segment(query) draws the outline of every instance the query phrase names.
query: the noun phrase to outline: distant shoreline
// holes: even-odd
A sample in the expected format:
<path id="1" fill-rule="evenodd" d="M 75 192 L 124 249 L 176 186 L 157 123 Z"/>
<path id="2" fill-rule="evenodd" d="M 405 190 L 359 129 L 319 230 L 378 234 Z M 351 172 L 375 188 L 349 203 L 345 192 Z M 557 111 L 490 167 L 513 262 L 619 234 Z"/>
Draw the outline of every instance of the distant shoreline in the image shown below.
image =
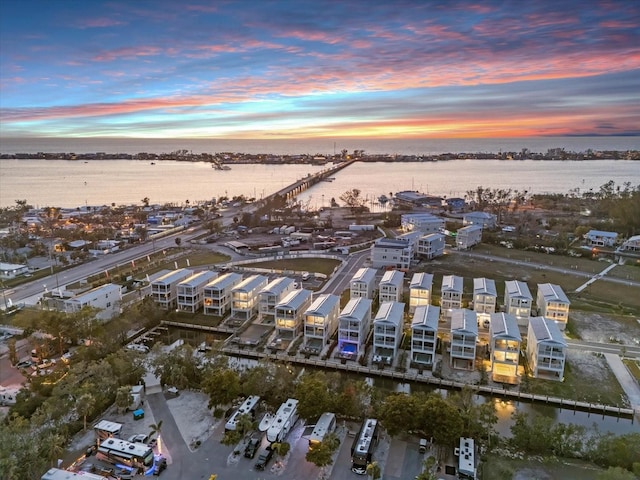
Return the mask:
<path id="1" fill-rule="evenodd" d="M 288 154 L 282 155 L 264 153 L 260 154 L 251 154 L 227 152 L 211 154 L 207 153 L 195 154 L 185 150 L 167 153 L 152 153 L 142 152 L 135 154 L 96 152 L 92 153 L 52 152 L 0 154 L 0 159 L 25 160 L 63 160 L 74 161 L 107 160 L 166 161 L 203 162 L 218 164 L 305 164 L 322 165 L 328 163 L 335 163 L 354 159 L 365 162 L 430 162 L 454 160 L 490 160 L 523 161 L 527 160 L 542 161 L 578 161 L 601 160 L 640 160 L 640 150 L 621 150 L 574 152 L 561 149 L 553 149 L 544 154 L 523 150 L 519 152 L 479 153 L 446 153 L 431 155 L 367 154 L 362 150 L 356 150 L 352 153 L 342 152 L 338 155 L 312 155 L 306 154 L 292 155 Z"/>

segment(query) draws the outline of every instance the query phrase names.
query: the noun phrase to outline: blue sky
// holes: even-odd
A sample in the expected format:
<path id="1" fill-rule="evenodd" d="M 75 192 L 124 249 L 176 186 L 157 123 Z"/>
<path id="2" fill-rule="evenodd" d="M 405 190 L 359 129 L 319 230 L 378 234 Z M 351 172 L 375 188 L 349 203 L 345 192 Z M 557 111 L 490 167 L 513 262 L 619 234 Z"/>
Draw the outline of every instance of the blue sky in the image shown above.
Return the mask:
<path id="1" fill-rule="evenodd" d="M 0 132 L 1 136 L 112 137 L 302 138 L 321 137 L 430 138 L 517 137 L 554 135 L 640 135 L 640 3 L 625 1 L 366 1 L 201 1 L 20 1 L 0 2 Z"/>

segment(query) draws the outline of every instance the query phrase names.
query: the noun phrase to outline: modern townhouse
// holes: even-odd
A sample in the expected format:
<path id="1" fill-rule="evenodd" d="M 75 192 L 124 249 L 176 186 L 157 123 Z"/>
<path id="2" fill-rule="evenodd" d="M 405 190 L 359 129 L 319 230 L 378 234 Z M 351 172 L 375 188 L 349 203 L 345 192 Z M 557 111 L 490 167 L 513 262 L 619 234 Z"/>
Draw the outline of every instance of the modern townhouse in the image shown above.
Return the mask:
<path id="1" fill-rule="evenodd" d="M 350 298 L 363 298 L 374 299 L 375 295 L 375 284 L 376 270 L 372 268 L 360 268 L 353 276 L 350 282 Z"/>
<path id="2" fill-rule="evenodd" d="M 612 232 L 595 230 L 591 230 L 585 234 L 585 245 L 593 247 L 613 247 L 617 240 L 618 235 L 616 232 Z"/>
<path id="3" fill-rule="evenodd" d="M 473 309 L 477 314 L 479 325 L 488 328 L 490 321 L 490 315 L 496 312 L 497 296 L 497 292 L 495 282 L 494 280 L 482 277 L 473 279 Z"/>
<path id="4" fill-rule="evenodd" d="M 244 321 L 251 319 L 258 312 L 258 306 L 259 294 L 268 283 L 268 277 L 261 275 L 251 275 L 231 289 L 231 294 L 232 298 L 231 307 L 231 317 Z"/>
<path id="5" fill-rule="evenodd" d="M 527 342 L 527 357 L 530 370 L 532 375 L 537 378 L 541 378 L 562 381 L 564 377 L 564 371 L 566 356 L 567 344 L 555 322 L 551 320 L 548 320 L 541 316 L 530 318 L 528 329 Z"/>
<path id="6" fill-rule="evenodd" d="M 532 300 L 532 296 L 526 283 L 515 280 L 505 281 L 504 306 L 505 312 L 513 315 L 517 318 L 519 326 L 527 326 L 531 314 Z"/>
<path id="7" fill-rule="evenodd" d="M 323 294 L 318 296 L 304 313 L 304 344 L 302 350 L 306 353 L 320 354 L 335 333 L 338 327 L 338 319 L 340 312 L 340 297 L 332 294 Z"/>
<path id="8" fill-rule="evenodd" d="M 364 352 L 367 338 L 370 329 L 371 319 L 372 299 L 359 297 L 350 299 L 340 313 L 339 318 L 337 356 L 342 359 L 357 359 L 362 352 Z"/>
<path id="9" fill-rule="evenodd" d="M 215 279 L 205 286 L 204 291 L 204 314 L 222 317 L 229 311 L 231 307 L 232 289 L 242 281 L 242 275 L 232 272 L 222 275 Z"/>
<path id="10" fill-rule="evenodd" d="M 492 229 L 496 227 L 497 219 L 496 215 L 485 212 L 475 211 L 477 212 L 468 212 L 463 215 L 463 226 L 474 225 L 478 225 L 485 229 Z"/>
<path id="11" fill-rule="evenodd" d="M 492 379 L 497 382 L 512 384 L 519 384 L 519 378 L 518 373 L 520 345 L 522 340 L 516 317 L 513 315 L 505 313 L 491 313 L 490 330 L 490 339 L 489 346 L 491 353 L 491 361 Z"/>
<path id="12" fill-rule="evenodd" d="M 425 272 L 419 272 L 414 274 L 413 274 L 409 287 L 409 313 L 413 313 L 418 306 L 425 306 L 430 305 L 433 286 L 433 275 Z"/>
<path id="13" fill-rule="evenodd" d="M 200 271 L 188 277 L 177 285 L 177 309 L 186 312 L 194 313 L 204 306 L 204 290 L 205 286 L 218 277 L 218 272 L 210 271 Z"/>
<path id="14" fill-rule="evenodd" d="M 427 213 L 409 213 L 401 215 L 401 229 L 406 232 L 413 231 L 418 231 L 424 234 L 439 233 L 445 228 L 445 221 L 443 218 Z"/>
<path id="15" fill-rule="evenodd" d="M 416 368 L 423 368 L 432 369 L 435 363 L 438 335 L 438 325 L 440 313 L 440 307 L 429 305 L 420 305 L 415 308 L 412 320 L 411 327 L 412 334 L 411 341 L 411 359 L 412 365 Z"/>
<path id="16" fill-rule="evenodd" d="M 177 285 L 184 280 L 193 274 L 193 271 L 186 269 L 178 269 L 165 274 L 151 282 L 151 298 L 162 310 L 172 310 L 176 308 L 177 304 Z"/>
<path id="17" fill-rule="evenodd" d="M 262 322 L 265 323 L 273 323 L 275 320 L 275 306 L 280 303 L 283 298 L 292 291 L 294 290 L 295 285 L 295 281 L 288 277 L 278 277 L 267 284 L 259 293 L 258 308 L 258 312 Z"/>
<path id="18" fill-rule="evenodd" d="M 474 311 L 467 309 L 458 308 L 453 310 L 451 314 L 451 325 L 450 334 L 451 338 L 450 349 L 450 365 L 455 369 L 474 370 L 475 366 L 476 345 L 478 334 L 477 317 Z"/>
<path id="19" fill-rule="evenodd" d="M 373 362 L 377 364 L 382 364 L 391 365 L 395 358 L 401 342 L 403 332 L 404 310 L 404 303 L 391 301 L 381 303 L 373 321 Z"/>
<path id="20" fill-rule="evenodd" d="M 301 333 L 304 314 L 311 304 L 312 298 L 312 292 L 305 289 L 295 289 L 283 298 L 281 302 L 275 307 L 275 316 L 276 336 L 280 339 L 293 340 Z"/>
<path id="21" fill-rule="evenodd" d="M 469 225 L 459 229 L 456 234 L 456 246 L 458 249 L 465 250 L 470 248 L 482 242 L 482 237 L 483 227 L 480 225 Z"/>
<path id="22" fill-rule="evenodd" d="M 46 295 L 41 298 L 41 305 L 43 309 L 55 310 L 66 313 L 77 313 L 85 307 L 89 307 L 96 310 L 95 316 L 96 320 L 104 321 L 109 320 L 121 313 L 121 307 L 122 287 L 112 283 L 107 284 L 79 293 L 73 293 L 67 290 L 63 290 L 57 295 Z"/>
<path id="23" fill-rule="evenodd" d="M 538 284 L 537 299 L 538 314 L 550 320 L 554 320 L 560 330 L 564 331 L 568 322 L 569 311 L 571 302 L 560 286 L 549 283 Z"/>
<path id="24" fill-rule="evenodd" d="M 389 270 L 384 273 L 379 285 L 379 291 L 378 295 L 380 303 L 387 302 L 399 302 L 403 299 L 404 272 L 397 270 Z"/>
<path id="25" fill-rule="evenodd" d="M 463 277 L 452 275 L 444 275 L 442 279 L 441 294 L 440 304 L 441 310 L 441 316 L 446 319 L 451 318 L 451 313 L 454 309 L 458 309 L 462 308 L 463 288 Z"/>
<path id="26" fill-rule="evenodd" d="M 413 256 L 413 245 L 406 240 L 398 239 L 393 239 L 384 237 L 376 240 L 371 247 L 371 263 L 374 268 L 389 267 L 404 269 L 409 269 Z"/>
<path id="27" fill-rule="evenodd" d="M 445 236 L 441 233 L 432 233 L 430 234 L 424 235 L 419 238 L 416 248 L 416 254 L 420 257 L 429 260 L 443 255 L 445 247 Z"/>

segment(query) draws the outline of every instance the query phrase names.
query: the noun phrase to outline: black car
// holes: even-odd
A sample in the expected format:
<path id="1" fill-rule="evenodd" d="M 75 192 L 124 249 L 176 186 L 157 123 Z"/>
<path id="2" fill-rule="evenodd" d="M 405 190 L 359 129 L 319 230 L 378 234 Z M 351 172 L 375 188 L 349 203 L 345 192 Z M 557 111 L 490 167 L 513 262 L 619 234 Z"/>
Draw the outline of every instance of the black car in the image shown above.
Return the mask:
<path id="1" fill-rule="evenodd" d="M 273 455 L 273 450 L 269 447 L 268 447 L 258 455 L 258 459 L 255 465 L 255 470 L 265 470 L 267 466 Z"/>
<path id="2" fill-rule="evenodd" d="M 258 438 L 251 438 L 249 442 L 244 451 L 244 456 L 247 458 L 254 458 L 259 447 L 260 443 L 260 439 Z"/>
<path id="3" fill-rule="evenodd" d="M 167 463 L 166 458 L 160 458 L 162 459 L 156 461 L 156 466 L 153 472 L 154 476 L 159 476 L 162 472 L 164 470 L 167 468 Z"/>

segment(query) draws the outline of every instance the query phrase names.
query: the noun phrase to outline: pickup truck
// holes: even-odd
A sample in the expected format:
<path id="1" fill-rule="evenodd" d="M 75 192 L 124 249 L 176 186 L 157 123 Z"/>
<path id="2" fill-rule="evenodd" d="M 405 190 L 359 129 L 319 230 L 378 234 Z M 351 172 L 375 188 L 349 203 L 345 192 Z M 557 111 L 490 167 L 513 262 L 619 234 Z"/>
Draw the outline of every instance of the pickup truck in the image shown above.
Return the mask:
<path id="1" fill-rule="evenodd" d="M 273 455 L 273 451 L 270 446 L 267 447 L 258 454 L 258 459 L 255 465 L 255 469 L 260 471 L 265 470 L 267 466 Z"/>

